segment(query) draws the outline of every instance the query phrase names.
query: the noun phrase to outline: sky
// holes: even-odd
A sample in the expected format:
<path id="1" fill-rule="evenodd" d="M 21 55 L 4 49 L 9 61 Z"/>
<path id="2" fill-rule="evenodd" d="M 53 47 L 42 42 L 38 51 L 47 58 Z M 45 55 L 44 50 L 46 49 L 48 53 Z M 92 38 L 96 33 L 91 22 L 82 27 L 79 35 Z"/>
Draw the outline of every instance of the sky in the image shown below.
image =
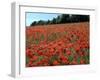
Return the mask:
<path id="1" fill-rule="evenodd" d="M 46 13 L 37 13 L 31 12 L 27 12 L 26 15 L 26 26 L 30 26 L 31 23 L 35 21 L 44 20 L 44 21 L 51 20 L 55 17 L 55 18 L 60 14 L 56 14 Z"/>

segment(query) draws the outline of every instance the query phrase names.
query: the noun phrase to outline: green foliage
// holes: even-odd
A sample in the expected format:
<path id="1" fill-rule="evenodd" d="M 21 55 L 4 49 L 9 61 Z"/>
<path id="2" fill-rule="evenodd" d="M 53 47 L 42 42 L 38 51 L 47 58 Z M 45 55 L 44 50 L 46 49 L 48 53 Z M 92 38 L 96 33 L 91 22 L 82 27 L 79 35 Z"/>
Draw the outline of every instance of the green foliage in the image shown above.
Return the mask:
<path id="1" fill-rule="evenodd" d="M 72 62 L 74 58 L 73 57 L 71 54 L 70 56 L 68 56 L 69 63 L 70 62 Z"/>
<path id="2" fill-rule="evenodd" d="M 29 59 L 30 61 L 29 57 L 26 57 L 26 63 L 29 63 Z"/>
<path id="3" fill-rule="evenodd" d="M 78 57 L 77 60 L 78 64 L 80 64 L 81 58 L 82 57 Z"/>

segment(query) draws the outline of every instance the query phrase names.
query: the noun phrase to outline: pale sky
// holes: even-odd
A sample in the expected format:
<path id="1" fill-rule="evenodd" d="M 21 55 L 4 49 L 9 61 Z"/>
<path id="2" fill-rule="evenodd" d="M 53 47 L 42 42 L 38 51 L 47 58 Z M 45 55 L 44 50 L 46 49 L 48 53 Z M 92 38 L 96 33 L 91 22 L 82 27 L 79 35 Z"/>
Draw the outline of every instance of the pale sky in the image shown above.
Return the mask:
<path id="1" fill-rule="evenodd" d="M 34 21 L 45 20 L 43 21 L 52 20 L 54 18 L 55 18 L 59 15 L 61 14 L 57 14 L 45 13 L 37 13 L 31 12 L 27 12 L 26 15 L 26 26 L 30 26 L 30 24 Z"/>

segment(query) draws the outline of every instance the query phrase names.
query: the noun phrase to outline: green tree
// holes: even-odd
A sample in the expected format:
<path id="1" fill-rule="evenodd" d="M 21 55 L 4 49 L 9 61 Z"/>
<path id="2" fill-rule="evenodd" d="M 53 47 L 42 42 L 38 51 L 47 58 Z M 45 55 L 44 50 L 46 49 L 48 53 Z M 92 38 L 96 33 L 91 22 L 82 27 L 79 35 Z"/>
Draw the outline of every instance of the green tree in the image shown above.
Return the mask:
<path id="1" fill-rule="evenodd" d="M 54 19 L 50 22 L 53 24 L 56 24 L 56 18 L 52 18 Z"/>
<path id="2" fill-rule="evenodd" d="M 37 23 L 35 20 L 30 26 L 35 26 Z"/>

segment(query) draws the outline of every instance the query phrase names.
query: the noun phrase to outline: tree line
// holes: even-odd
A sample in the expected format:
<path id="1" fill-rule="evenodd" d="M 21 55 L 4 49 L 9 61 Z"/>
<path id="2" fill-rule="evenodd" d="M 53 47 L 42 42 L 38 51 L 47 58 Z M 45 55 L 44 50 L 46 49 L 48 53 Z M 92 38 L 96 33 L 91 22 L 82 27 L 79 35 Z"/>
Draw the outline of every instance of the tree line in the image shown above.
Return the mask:
<path id="1" fill-rule="evenodd" d="M 53 20 L 48 20 L 46 21 L 42 20 L 31 22 L 33 23 L 29 26 L 41 25 L 54 24 L 68 23 L 81 22 L 89 22 L 89 15 L 76 15 L 64 14 L 60 14 L 62 15 L 59 15 L 55 18 L 51 19 Z"/>

